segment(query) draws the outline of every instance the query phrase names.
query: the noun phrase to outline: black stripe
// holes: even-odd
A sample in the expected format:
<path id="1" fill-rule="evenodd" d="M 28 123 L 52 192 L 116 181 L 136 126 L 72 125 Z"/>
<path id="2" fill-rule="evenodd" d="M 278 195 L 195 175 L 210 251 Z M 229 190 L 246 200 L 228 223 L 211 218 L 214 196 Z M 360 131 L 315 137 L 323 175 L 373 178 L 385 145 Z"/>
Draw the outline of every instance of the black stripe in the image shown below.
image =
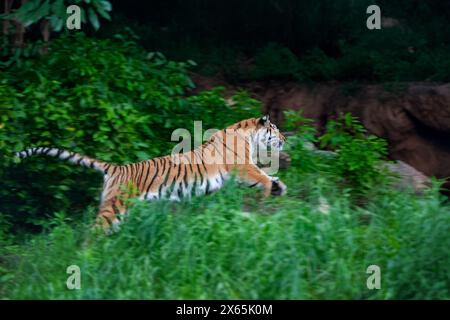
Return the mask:
<path id="1" fill-rule="evenodd" d="M 116 175 L 118 176 L 114 177 L 110 184 L 112 186 L 114 186 L 117 182 L 117 180 L 120 180 L 120 175 Z M 106 196 L 107 196 L 111 193 L 111 189 L 107 194 Z"/>
<path id="2" fill-rule="evenodd" d="M 148 186 L 146 193 L 148 193 L 155 179 L 158 174 L 159 163 L 160 159 L 156 159 L 155 161 L 156 165 L 155 173 L 152 178 Z"/>
<path id="3" fill-rule="evenodd" d="M 138 173 L 136 181 L 137 187 L 139 190 L 139 186 L 143 175 L 144 170 L 143 163 L 141 162 L 139 163 L 137 163 L 137 171 Z"/>
<path id="4" fill-rule="evenodd" d="M 193 172 L 193 168 L 190 160 L 189 162 L 188 162 L 191 173 Z"/>
<path id="5" fill-rule="evenodd" d="M 200 176 L 200 186 L 203 185 L 203 182 L 206 178 L 206 174 L 207 174 L 206 172 L 202 173 L 201 169 L 200 171 L 200 166 L 201 165 L 197 164 L 197 169 L 198 173 Z"/>
<path id="6" fill-rule="evenodd" d="M 221 144 L 225 146 L 225 148 L 226 148 L 230 151 L 236 155 L 238 155 L 236 151 L 234 151 L 227 146 L 226 141 L 223 142 L 225 143 Z"/>
<path id="7" fill-rule="evenodd" d="M 209 194 L 210 192 L 210 184 L 209 179 L 206 179 L 206 187 L 205 194 Z"/>
<path id="8" fill-rule="evenodd" d="M 153 160 L 150 160 L 148 163 L 148 168 L 145 179 L 142 185 L 143 190 L 146 186 L 146 183 L 148 179 L 148 177 L 152 168 Z"/>
<path id="9" fill-rule="evenodd" d="M 180 176 L 182 167 L 181 161 L 180 164 L 176 165 L 178 164 L 174 163 L 174 171 L 176 166 L 177 167 L 178 165 L 178 171 L 176 175 L 175 175 L 170 183 L 171 184 L 166 187 L 170 190 L 170 193 L 173 190 L 172 185 L 175 187 Z M 166 182 L 167 181 L 169 176 L 168 174 Z"/>
<path id="10" fill-rule="evenodd" d="M 183 198 L 182 187 L 182 183 L 180 183 L 180 185 L 177 191 L 178 196 L 180 199 Z"/>
<path id="11" fill-rule="evenodd" d="M 56 157 L 59 158 L 60 156 L 64 151 L 64 150 L 59 149 L 57 152 Z"/>
<path id="12" fill-rule="evenodd" d="M 190 173 L 191 175 L 191 172 L 188 172 L 187 168 L 189 167 L 185 166 L 185 172 L 183 178 L 185 189 L 189 188 L 188 187 L 188 177 Z"/>
<path id="13" fill-rule="evenodd" d="M 124 173 L 125 177 L 128 178 L 128 164 L 123 166 L 125 172 Z"/>
<path id="14" fill-rule="evenodd" d="M 165 168 L 163 171 L 163 175 L 164 179 L 163 183 L 161 183 L 158 189 L 158 194 L 160 199 L 161 199 L 162 193 L 162 188 L 165 186 L 170 175 L 170 168 L 171 168 L 170 164 L 170 160 L 167 161 L 165 157 L 164 160 L 164 168 L 167 167 L 166 166 L 166 162 L 168 162 L 167 169 L 167 173 L 165 173 Z"/>
<path id="15" fill-rule="evenodd" d="M 133 163 L 129 165 L 130 167 L 131 174 L 130 175 L 130 180 L 133 180 L 134 178 L 134 163 Z"/>
<path id="16" fill-rule="evenodd" d="M 179 164 L 178 167 L 178 169 L 175 180 L 178 181 L 179 178 L 181 173 L 181 164 Z"/>
<path id="17" fill-rule="evenodd" d="M 202 148 L 201 154 L 202 158 L 201 156 L 201 160 L 200 158 L 204 171 L 205 169 L 206 180 L 208 177 L 208 173 L 203 159 L 204 157 L 203 150 Z"/>
<path id="18" fill-rule="evenodd" d="M 177 183 L 180 178 L 181 176 L 181 182 L 180 180 L 179 185 L 178 194 L 183 185 L 185 180 L 187 168 L 187 166 L 179 164 L 179 173 L 176 179 L 174 180 L 175 186 L 175 188 Z M 182 170 L 183 169 L 185 170 Z"/>
<path id="19" fill-rule="evenodd" d="M 197 165 L 197 169 L 200 179 L 201 183 L 200 181 L 200 186 L 203 182 L 203 176 L 200 169 L 200 166 L 197 162 L 196 167 Z"/>
<path id="20" fill-rule="evenodd" d="M 191 191 L 195 189 L 195 179 L 196 181 L 195 176 L 196 176 L 193 169 L 191 162 L 192 161 L 188 161 L 188 162 L 189 167 L 190 175 L 193 179 L 194 180 L 189 182 L 192 183 L 193 183 L 193 189 L 192 187 Z M 185 186 L 187 190 L 188 189 L 189 181 L 188 182 L 186 178 Z"/>
<path id="21" fill-rule="evenodd" d="M 225 156 L 224 158 L 223 153 L 221 153 L 218 147 L 214 144 L 213 146 L 217 151 L 219 154 L 221 158 L 224 162 L 226 161 Z"/>

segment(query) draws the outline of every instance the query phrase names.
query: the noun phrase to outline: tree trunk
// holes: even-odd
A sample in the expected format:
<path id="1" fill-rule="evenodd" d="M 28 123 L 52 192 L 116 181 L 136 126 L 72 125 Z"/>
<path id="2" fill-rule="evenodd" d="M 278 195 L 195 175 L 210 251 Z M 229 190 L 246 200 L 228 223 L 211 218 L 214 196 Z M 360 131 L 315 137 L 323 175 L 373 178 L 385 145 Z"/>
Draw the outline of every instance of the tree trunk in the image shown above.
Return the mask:
<path id="1" fill-rule="evenodd" d="M 49 20 L 44 18 L 41 22 L 40 27 L 41 32 L 44 42 L 44 46 L 40 49 L 40 53 L 42 54 L 46 54 L 48 51 L 48 42 L 50 38 L 50 31 L 49 24 Z"/>
<path id="2" fill-rule="evenodd" d="M 12 5 L 14 0 L 3 0 L 2 11 L 4 13 L 10 13 Z M 2 29 L 3 35 L 8 36 L 9 34 L 10 22 L 8 19 L 4 19 L 2 25 Z"/>
<path id="3" fill-rule="evenodd" d="M 24 28 L 24 26 L 20 21 L 16 20 L 14 22 L 16 30 L 15 29 L 15 34 L 13 42 L 13 47 L 14 49 L 22 47 L 24 43 L 25 26 Z M 21 5 L 23 5 L 29 0 L 22 0 L 21 3 Z"/>

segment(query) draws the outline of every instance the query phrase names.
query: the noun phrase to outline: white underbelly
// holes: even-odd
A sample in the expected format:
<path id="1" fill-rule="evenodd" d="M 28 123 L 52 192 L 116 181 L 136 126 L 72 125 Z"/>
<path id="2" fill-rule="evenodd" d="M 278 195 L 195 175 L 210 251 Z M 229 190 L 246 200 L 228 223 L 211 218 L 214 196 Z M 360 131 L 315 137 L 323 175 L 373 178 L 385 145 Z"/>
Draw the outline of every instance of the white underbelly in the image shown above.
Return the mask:
<path id="1" fill-rule="evenodd" d="M 159 191 L 151 192 L 147 192 L 142 194 L 139 198 L 142 200 L 146 200 L 167 199 L 173 201 L 179 201 L 183 199 L 189 199 L 193 196 L 199 196 L 217 191 L 222 188 L 226 180 L 228 180 L 228 175 L 222 174 L 224 175 L 217 174 L 217 175 L 203 179 L 204 180 L 197 179 L 197 181 L 191 181 L 186 184 L 182 181 L 174 184 L 170 186 L 162 186 Z"/>

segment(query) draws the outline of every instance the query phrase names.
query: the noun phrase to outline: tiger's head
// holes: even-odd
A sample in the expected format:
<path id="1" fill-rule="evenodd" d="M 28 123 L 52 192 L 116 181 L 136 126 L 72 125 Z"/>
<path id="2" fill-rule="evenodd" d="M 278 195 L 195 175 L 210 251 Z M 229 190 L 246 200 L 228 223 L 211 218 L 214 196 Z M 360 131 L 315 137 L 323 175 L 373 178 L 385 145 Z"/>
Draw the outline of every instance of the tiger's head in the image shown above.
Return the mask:
<path id="1" fill-rule="evenodd" d="M 285 136 L 279 130 L 276 125 L 270 122 L 269 115 L 266 115 L 256 120 L 256 126 L 254 140 L 258 147 L 259 148 L 268 149 L 276 151 L 281 151 L 286 140 Z"/>

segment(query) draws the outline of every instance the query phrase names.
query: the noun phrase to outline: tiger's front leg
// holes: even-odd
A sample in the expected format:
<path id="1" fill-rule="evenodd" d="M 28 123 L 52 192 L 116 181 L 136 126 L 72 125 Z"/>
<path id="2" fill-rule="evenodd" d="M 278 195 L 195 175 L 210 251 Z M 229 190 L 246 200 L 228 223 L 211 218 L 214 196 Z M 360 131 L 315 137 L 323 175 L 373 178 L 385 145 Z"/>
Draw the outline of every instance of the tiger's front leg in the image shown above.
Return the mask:
<path id="1" fill-rule="evenodd" d="M 287 190 L 287 186 L 277 177 L 271 177 L 272 181 L 272 183 L 271 194 L 274 195 L 281 196 L 286 194 Z"/>
<path id="2" fill-rule="evenodd" d="M 281 182 L 278 178 L 269 176 L 255 165 L 243 165 L 238 168 L 238 176 L 240 180 L 244 182 L 250 186 L 259 186 L 263 188 L 263 195 L 266 197 L 270 195 L 282 195 L 286 193 L 287 188 L 285 184 Z"/>

